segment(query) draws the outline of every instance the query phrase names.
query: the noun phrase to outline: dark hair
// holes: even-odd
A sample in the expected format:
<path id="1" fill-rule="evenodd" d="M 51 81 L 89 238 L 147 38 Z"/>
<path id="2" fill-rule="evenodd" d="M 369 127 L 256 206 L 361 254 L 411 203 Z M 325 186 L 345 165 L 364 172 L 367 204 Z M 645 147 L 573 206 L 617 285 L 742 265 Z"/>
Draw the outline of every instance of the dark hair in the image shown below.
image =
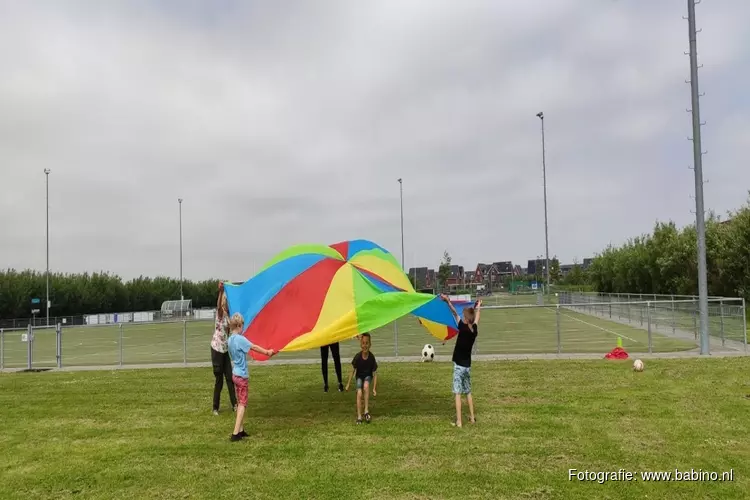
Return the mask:
<path id="1" fill-rule="evenodd" d="M 371 339 L 371 337 L 370 333 L 366 332 L 361 334 L 362 337 L 366 337 Z"/>
<path id="2" fill-rule="evenodd" d="M 463 312 L 469 317 L 471 322 L 473 323 L 475 321 L 476 317 L 476 310 L 472 307 L 466 307 Z"/>

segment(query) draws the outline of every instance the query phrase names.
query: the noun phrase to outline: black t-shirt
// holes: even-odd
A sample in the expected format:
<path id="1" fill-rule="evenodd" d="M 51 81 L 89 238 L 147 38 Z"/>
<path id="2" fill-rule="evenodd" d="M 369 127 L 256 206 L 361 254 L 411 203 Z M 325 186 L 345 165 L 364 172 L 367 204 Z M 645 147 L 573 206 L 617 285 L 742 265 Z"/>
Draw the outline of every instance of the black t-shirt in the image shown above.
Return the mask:
<path id="1" fill-rule="evenodd" d="M 460 319 L 458 326 L 458 333 L 452 359 L 453 362 L 460 366 L 469 367 L 471 366 L 471 352 L 478 333 L 478 327 L 475 323 L 471 328 Z"/>
<path id="2" fill-rule="evenodd" d="M 353 357 L 352 365 L 356 371 L 356 378 L 361 379 L 368 377 L 372 377 L 377 370 L 377 362 L 372 352 L 369 352 L 367 358 L 363 358 L 361 350 Z"/>

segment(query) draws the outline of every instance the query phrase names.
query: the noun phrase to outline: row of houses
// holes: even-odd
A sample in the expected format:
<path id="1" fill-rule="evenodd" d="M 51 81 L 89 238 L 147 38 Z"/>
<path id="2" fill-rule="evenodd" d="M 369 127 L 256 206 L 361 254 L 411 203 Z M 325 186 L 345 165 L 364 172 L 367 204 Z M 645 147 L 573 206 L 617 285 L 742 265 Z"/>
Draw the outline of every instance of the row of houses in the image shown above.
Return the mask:
<path id="1" fill-rule="evenodd" d="M 528 260 L 526 268 L 514 264 L 510 261 L 500 261 L 489 264 L 479 263 L 474 270 L 466 271 L 462 265 L 451 265 L 446 285 L 455 287 L 465 285 L 487 285 L 491 287 L 514 277 L 531 276 L 536 276 L 540 279 L 546 279 L 545 259 Z M 409 268 L 408 275 L 419 288 L 434 288 L 437 283 L 437 270 L 426 267 Z M 560 275 L 564 277 L 574 268 L 576 264 L 561 264 L 560 269 Z M 593 260 L 592 258 L 585 258 L 579 266 L 584 270 L 590 266 Z"/>

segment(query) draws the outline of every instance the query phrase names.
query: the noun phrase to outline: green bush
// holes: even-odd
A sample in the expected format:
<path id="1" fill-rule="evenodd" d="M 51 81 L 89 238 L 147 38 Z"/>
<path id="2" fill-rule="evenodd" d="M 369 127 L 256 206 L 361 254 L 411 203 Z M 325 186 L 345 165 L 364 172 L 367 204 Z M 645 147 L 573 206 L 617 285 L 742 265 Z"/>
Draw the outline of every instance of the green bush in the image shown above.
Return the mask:
<path id="1" fill-rule="evenodd" d="M 697 242 L 695 224 L 679 229 L 672 221 L 656 223 L 652 234 L 633 238 L 620 247 L 610 246 L 594 259 L 588 271 L 590 282 L 597 291 L 613 293 L 626 293 L 698 295 Z M 713 213 L 706 219 L 706 247 L 708 294 L 714 296 L 729 296 L 750 298 L 750 198 L 748 204 L 730 214 L 729 218 L 722 222 Z"/>

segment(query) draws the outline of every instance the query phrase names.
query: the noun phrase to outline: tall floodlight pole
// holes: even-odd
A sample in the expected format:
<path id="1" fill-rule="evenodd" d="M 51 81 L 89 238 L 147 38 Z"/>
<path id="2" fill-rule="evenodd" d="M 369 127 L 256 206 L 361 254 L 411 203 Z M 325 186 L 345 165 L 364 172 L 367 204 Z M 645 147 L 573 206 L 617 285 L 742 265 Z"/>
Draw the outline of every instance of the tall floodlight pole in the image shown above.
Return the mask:
<path id="1" fill-rule="evenodd" d="M 182 205 L 183 199 L 179 197 L 178 201 L 179 205 L 179 228 L 180 236 L 179 234 L 180 242 L 180 286 L 181 300 L 184 300 L 183 287 L 183 261 L 182 238 Z"/>
<path id="2" fill-rule="evenodd" d="M 400 208 L 401 230 L 401 254 L 402 272 L 405 271 L 404 250 L 404 237 L 403 214 L 403 185 L 402 178 L 399 178 L 398 180 L 400 187 Z M 398 356 L 398 323 L 396 320 L 394 323 L 394 337 L 395 355 Z"/>
<path id="3" fill-rule="evenodd" d="M 691 88 L 694 168 L 696 213 L 697 242 L 700 328 L 700 355 L 709 355 L 708 306 L 705 224 L 703 189 L 702 158 L 700 122 L 698 73 L 697 52 L 697 36 L 695 14 L 695 0 L 687 0 L 690 50 L 689 48 L 691 76 L 690 82 Z"/>
<path id="4" fill-rule="evenodd" d="M 402 270 L 405 269 L 404 254 L 404 231 L 403 208 L 403 185 L 402 178 L 399 178 L 398 181 L 400 185 L 400 202 L 401 224 L 401 244 Z"/>
<path id="5" fill-rule="evenodd" d="M 50 288 L 49 283 L 49 179 L 50 169 L 43 169 L 46 177 L 46 325 L 49 326 L 50 293 L 49 292 Z"/>
<path id="6" fill-rule="evenodd" d="M 544 201 L 545 236 L 546 263 L 545 268 L 547 289 L 547 293 L 549 293 L 550 287 L 550 275 L 549 256 L 548 233 L 547 197 L 546 174 L 546 154 L 545 141 L 544 120 L 544 116 L 543 112 L 539 112 L 536 116 L 541 120 L 542 155 L 543 177 Z"/>

